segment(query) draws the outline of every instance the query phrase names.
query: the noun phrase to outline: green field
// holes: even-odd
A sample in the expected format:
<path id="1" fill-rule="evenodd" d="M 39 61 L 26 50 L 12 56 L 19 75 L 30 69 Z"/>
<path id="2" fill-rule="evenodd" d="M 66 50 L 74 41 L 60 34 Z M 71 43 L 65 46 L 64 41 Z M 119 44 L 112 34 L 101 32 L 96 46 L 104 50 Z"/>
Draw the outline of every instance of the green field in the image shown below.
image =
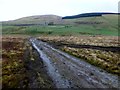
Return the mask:
<path id="1" fill-rule="evenodd" d="M 106 28 L 103 28 L 97 29 L 92 26 L 67 26 L 69 27 L 63 26 L 53 26 L 55 27 L 50 26 L 52 27 L 48 26 L 43 27 L 45 26 L 23 26 L 25 27 L 21 26 L 3 26 L 2 29 L 2 34 L 21 34 L 34 35 L 38 34 L 47 35 L 82 35 L 80 34 L 85 35 L 108 35 L 117 36 L 118 34 L 118 30 L 117 30 L 113 28 L 108 28 L 110 27 Z"/>

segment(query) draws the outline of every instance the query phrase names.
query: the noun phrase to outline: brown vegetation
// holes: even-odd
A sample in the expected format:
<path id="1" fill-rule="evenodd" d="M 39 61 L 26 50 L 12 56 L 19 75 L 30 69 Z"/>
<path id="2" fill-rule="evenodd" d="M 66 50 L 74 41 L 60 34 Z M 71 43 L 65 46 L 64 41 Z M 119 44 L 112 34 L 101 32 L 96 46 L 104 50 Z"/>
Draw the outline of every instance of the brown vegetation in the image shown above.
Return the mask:
<path id="1" fill-rule="evenodd" d="M 105 70 L 111 73 L 116 74 L 120 76 L 120 66 L 119 51 L 119 45 L 120 43 L 118 41 L 118 37 L 102 36 L 64 36 L 62 37 L 57 36 L 53 37 L 40 37 L 38 38 L 44 41 L 48 42 L 57 48 L 58 48 L 68 53 L 84 60 L 88 62 Z M 111 49 L 115 49 L 115 51 L 116 52 L 111 52 L 114 51 L 114 50 Z M 93 47 L 97 47 L 95 48 L 93 50 Z M 89 48 L 87 47 L 85 46 L 89 46 Z M 105 49 L 103 47 L 107 47 L 105 48 Z M 106 49 L 107 48 L 107 50 L 105 50 Z M 116 50 L 117 48 L 118 50 Z M 113 48 L 110 48 L 111 47 Z"/>
<path id="2" fill-rule="evenodd" d="M 39 55 L 36 51 L 27 40 L 23 38 L 13 37 L 3 37 L 2 40 L 2 72 L 2 87 L 5 88 L 54 88 L 53 82 L 47 74 L 46 70 L 42 61 Z"/>
<path id="3" fill-rule="evenodd" d="M 22 87 L 26 87 L 27 78 L 23 60 L 23 55 L 25 48 L 23 45 L 24 41 L 23 39 L 15 38 L 3 38 L 2 45 L 2 87 L 5 88 L 11 88 L 15 87 L 13 88 Z"/>

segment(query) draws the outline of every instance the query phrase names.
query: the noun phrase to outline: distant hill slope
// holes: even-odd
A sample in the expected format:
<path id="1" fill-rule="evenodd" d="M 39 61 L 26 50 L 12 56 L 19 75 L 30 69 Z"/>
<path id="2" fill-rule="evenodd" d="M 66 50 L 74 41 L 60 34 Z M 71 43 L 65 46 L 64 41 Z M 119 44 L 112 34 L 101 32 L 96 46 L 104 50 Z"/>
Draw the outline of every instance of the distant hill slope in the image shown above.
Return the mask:
<path id="1" fill-rule="evenodd" d="M 24 17 L 16 20 L 6 21 L 2 23 L 5 24 L 11 24 L 24 25 L 37 25 L 35 24 L 42 25 L 49 24 L 51 22 L 55 23 L 53 24 L 57 24 L 61 23 L 62 17 L 54 15 L 38 15 L 34 16 Z"/>
<path id="2" fill-rule="evenodd" d="M 25 17 L 18 19 L 10 21 L 6 21 L 1 24 L 5 25 L 9 25 L 24 26 L 40 25 L 51 25 L 49 24 L 56 25 L 95 25 L 93 26 L 99 25 L 100 28 L 100 26 L 105 27 L 107 28 L 108 26 L 111 27 L 111 26 L 117 28 L 118 24 L 118 13 L 102 13 L 98 12 L 100 13 L 88 13 L 71 16 L 68 16 L 64 17 L 53 15 L 41 15 L 33 16 Z"/>

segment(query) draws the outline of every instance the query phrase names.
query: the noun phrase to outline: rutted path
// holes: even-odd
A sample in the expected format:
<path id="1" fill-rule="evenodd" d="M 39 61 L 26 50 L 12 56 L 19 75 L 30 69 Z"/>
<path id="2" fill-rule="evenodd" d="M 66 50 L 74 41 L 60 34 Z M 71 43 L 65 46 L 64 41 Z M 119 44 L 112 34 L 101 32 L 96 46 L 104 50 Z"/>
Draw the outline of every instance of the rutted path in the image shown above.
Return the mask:
<path id="1" fill-rule="evenodd" d="M 35 49 L 37 50 L 45 65 L 46 65 L 46 70 L 47 68 L 48 73 L 56 85 L 57 88 L 118 88 L 118 77 L 108 73 L 103 70 L 102 70 L 91 65 L 90 64 L 83 61 L 68 54 L 56 49 L 52 47 L 46 43 L 41 41 L 34 38 L 31 38 L 30 41 Z"/>

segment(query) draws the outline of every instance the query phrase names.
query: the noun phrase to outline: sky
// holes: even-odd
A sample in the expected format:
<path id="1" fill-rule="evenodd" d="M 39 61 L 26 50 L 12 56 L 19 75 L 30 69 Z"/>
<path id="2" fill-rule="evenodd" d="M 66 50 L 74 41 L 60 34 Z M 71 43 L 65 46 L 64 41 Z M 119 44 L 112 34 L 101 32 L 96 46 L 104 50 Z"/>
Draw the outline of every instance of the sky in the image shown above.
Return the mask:
<path id="1" fill-rule="evenodd" d="M 75 15 L 83 13 L 96 12 L 118 12 L 118 4 L 119 0 L 0 0 L 0 21 L 5 21 L 17 19 L 23 17 L 37 15 L 41 15 L 52 14 L 62 16 L 66 16 Z"/>

